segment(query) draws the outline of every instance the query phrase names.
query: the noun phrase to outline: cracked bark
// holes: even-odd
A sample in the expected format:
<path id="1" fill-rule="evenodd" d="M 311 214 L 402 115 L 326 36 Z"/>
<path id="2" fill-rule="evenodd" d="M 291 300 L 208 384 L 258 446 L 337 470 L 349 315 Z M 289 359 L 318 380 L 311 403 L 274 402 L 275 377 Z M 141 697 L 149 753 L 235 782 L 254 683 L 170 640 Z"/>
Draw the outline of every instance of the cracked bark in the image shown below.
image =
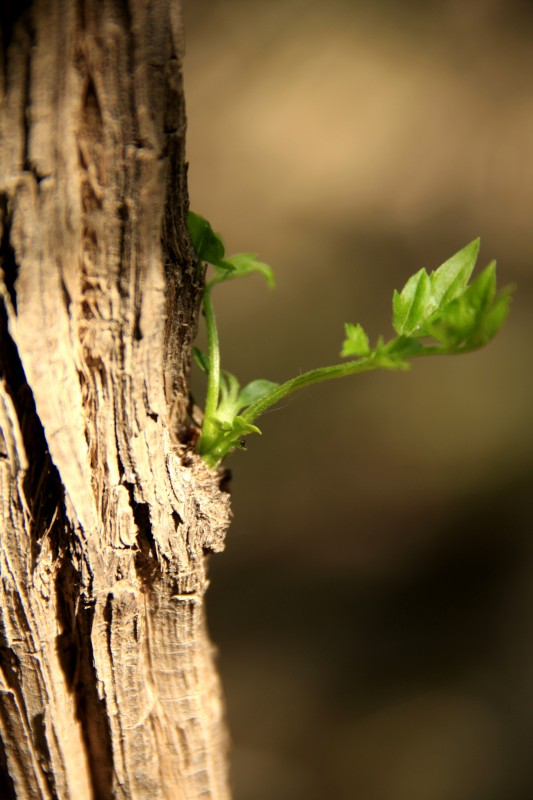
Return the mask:
<path id="1" fill-rule="evenodd" d="M 221 550 L 229 518 L 229 504 L 216 476 L 178 441 L 185 436 L 190 346 L 195 331 L 201 287 L 185 227 L 187 196 L 184 150 L 185 119 L 181 74 L 183 47 L 179 5 L 173 0 L 39 0 L 3 4 L 0 73 L 0 496 L 0 796 L 21 798 L 151 798 L 228 798 L 225 736 L 219 686 L 204 616 L 207 554 Z"/>

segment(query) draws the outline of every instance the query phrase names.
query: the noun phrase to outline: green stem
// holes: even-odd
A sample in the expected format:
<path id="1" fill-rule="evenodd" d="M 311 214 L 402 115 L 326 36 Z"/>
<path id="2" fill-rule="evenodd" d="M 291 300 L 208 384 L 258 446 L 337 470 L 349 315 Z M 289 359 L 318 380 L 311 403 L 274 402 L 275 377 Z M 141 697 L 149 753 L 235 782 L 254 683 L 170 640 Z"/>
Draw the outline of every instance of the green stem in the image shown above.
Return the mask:
<path id="1" fill-rule="evenodd" d="M 306 372 L 281 384 L 259 400 L 249 406 L 241 415 L 242 419 L 249 423 L 253 423 L 255 419 L 271 407 L 287 396 L 308 386 L 321 382 L 382 368 L 384 366 L 375 360 L 371 355 L 356 360 L 325 367 L 317 368 Z M 410 354 L 409 358 L 413 359 L 431 355 L 446 355 L 451 352 L 443 346 L 425 346 L 418 352 Z M 468 352 L 471 348 L 464 348 L 461 352 Z"/>
<path id="2" fill-rule="evenodd" d="M 220 355 L 218 334 L 215 316 L 211 299 L 212 284 L 208 283 L 205 288 L 202 302 L 207 331 L 208 343 L 209 370 L 208 375 L 206 399 L 201 437 L 197 446 L 201 454 L 208 451 L 213 441 L 218 436 L 218 431 L 214 421 L 218 406 L 220 387 Z"/>
<path id="3" fill-rule="evenodd" d="M 249 406 L 240 416 L 250 424 L 269 408 L 287 396 L 299 390 L 316 383 L 372 370 L 377 367 L 371 358 L 364 357 L 356 361 L 318 368 L 303 373 L 281 384 L 259 400 Z"/>

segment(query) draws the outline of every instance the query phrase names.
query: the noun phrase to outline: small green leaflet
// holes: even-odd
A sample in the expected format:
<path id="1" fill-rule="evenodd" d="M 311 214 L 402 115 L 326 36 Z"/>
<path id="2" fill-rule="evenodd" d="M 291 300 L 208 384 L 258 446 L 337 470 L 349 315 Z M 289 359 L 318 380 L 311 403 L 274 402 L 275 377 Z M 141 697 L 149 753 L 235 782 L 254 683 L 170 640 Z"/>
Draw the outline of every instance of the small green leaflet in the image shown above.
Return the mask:
<path id="1" fill-rule="evenodd" d="M 343 343 L 341 353 L 341 357 L 360 357 L 369 355 L 370 349 L 368 336 L 360 324 L 345 323 L 344 327 L 346 338 Z"/>

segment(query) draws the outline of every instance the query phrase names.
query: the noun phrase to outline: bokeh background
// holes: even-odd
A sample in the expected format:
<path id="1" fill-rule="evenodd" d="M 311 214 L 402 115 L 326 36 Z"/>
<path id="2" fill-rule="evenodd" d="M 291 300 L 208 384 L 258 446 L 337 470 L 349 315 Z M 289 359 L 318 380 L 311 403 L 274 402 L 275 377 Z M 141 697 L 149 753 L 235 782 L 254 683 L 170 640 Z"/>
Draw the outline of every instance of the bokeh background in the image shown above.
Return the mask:
<path id="1" fill-rule="evenodd" d="M 433 268 L 477 235 L 482 238 L 481 263 L 497 258 L 500 283 L 517 285 L 510 319 L 497 339 L 483 351 L 465 357 L 419 362 L 407 373 L 365 375 L 320 386 L 290 400 L 262 419 L 263 438 L 249 437 L 248 452 L 231 457 L 234 518 L 225 554 L 212 559 L 208 611 L 224 682 L 233 747 L 235 800 L 530 800 L 533 796 L 533 543 L 532 539 L 533 409 L 533 6 L 524 0 L 328 0 L 184 0 L 191 206 L 224 234 L 228 252 L 255 250 L 276 269 L 277 291 L 269 292 L 257 276 L 219 289 L 216 300 L 225 367 L 245 381 L 260 377 L 281 381 L 299 371 L 337 361 L 345 321 L 361 322 L 373 337 L 390 334 L 391 294 L 419 267 Z"/>

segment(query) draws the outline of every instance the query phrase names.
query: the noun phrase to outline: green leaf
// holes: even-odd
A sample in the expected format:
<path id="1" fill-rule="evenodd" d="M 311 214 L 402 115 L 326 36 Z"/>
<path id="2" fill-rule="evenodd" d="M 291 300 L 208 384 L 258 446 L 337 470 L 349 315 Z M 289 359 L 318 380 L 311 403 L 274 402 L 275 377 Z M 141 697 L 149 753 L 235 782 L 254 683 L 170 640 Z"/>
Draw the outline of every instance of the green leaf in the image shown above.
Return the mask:
<path id="1" fill-rule="evenodd" d="M 225 253 L 225 248 L 222 239 L 219 234 L 214 232 L 209 222 L 203 217 L 189 210 L 188 215 L 188 227 L 191 240 L 195 253 L 199 260 L 207 262 L 225 271 L 233 271 L 234 267 L 230 262 L 224 259 Z"/>
<path id="2" fill-rule="evenodd" d="M 278 386 L 280 384 L 264 379 L 257 379 L 246 385 L 240 393 L 238 398 L 239 410 L 246 408 L 253 403 L 263 398 Z"/>
<path id="3" fill-rule="evenodd" d="M 479 251 L 480 241 L 478 237 L 452 256 L 430 275 L 431 293 L 435 308 L 442 307 L 460 295 L 466 287 L 475 265 Z"/>
<path id="4" fill-rule="evenodd" d="M 344 327 L 346 338 L 343 343 L 341 353 L 341 357 L 360 357 L 368 355 L 370 352 L 369 340 L 367 335 L 362 326 L 359 324 L 346 323 Z"/>
<path id="5" fill-rule="evenodd" d="M 194 361 L 200 370 L 207 374 L 209 373 L 209 358 L 208 354 L 202 351 L 198 347 L 193 347 L 192 353 Z"/>
<path id="6" fill-rule="evenodd" d="M 245 276 L 254 272 L 262 273 L 270 288 L 275 288 L 274 274 L 270 266 L 257 260 L 258 253 L 251 253 L 246 252 L 236 254 L 225 260 L 230 264 L 232 268 L 231 278 Z"/>
<path id="7" fill-rule="evenodd" d="M 430 279 L 425 269 L 422 269 L 409 278 L 400 294 L 395 290 L 393 297 L 393 327 L 399 335 L 408 335 L 416 331 L 430 314 L 433 309 L 431 301 L 431 284 Z"/>

